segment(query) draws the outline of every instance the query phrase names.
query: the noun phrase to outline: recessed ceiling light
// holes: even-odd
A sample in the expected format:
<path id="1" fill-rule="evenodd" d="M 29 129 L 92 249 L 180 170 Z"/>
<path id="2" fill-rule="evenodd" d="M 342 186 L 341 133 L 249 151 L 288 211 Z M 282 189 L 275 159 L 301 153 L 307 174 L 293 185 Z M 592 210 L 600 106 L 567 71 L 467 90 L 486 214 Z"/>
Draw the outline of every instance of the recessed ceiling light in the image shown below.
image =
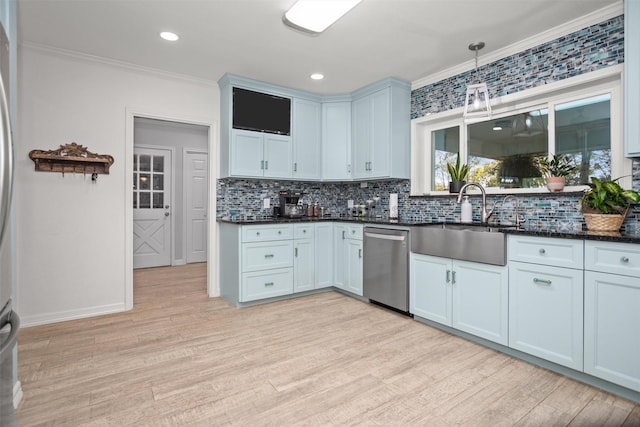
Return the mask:
<path id="1" fill-rule="evenodd" d="M 315 73 L 310 75 L 310 78 L 314 80 L 322 80 L 324 77 L 324 75 L 320 73 Z"/>
<path id="2" fill-rule="evenodd" d="M 319 34 L 339 19 L 357 5 L 362 0 L 334 0 L 330 1 L 322 0 L 299 0 L 283 15 L 283 20 L 288 26 L 314 34 Z"/>
<path id="3" fill-rule="evenodd" d="M 497 125 L 493 127 L 494 132 L 495 131 L 498 131 L 504 129 L 500 126 L 497 126 Z"/>
<path id="4" fill-rule="evenodd" d="M 160 33 L 160 37 L 168 41 L 177 41 L 179 38 L 180 37 L 176 34 L 172 32 L 168 32 L 166 31 Z"/>

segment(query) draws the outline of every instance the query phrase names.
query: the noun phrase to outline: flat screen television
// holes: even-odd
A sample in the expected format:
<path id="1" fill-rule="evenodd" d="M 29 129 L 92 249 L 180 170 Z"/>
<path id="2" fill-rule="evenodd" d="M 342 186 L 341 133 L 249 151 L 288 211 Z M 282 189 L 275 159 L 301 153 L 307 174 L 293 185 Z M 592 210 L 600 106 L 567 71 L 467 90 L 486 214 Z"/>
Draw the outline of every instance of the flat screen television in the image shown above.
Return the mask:
<path id="1" fill-rule="evenodd" d="M 291 99 L 234 87 L 233 90 L 233 110 L 232 121 L 234 129 L 240 129 L 270 133 L 282 135 L 290 135 Z"/>

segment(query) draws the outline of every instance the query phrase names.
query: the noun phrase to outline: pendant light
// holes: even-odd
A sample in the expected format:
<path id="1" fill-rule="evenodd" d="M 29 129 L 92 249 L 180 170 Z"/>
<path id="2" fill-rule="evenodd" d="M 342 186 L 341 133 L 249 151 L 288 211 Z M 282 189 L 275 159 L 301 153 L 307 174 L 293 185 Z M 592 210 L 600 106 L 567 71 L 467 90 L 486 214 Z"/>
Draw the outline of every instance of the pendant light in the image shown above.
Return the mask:
<path id="1" fill-rule="evenodd" d="M 491 117 L 491 108 L 488 90 L 486 83 L 479 83 L 475 84 L 471 84 L 467 86 L 463 116 L 466 123 L 480 121 Z M 471 50 L 475 52 L 475 71 L 478 75 L 478 51 L 485 46 L 485 42 L 479 42 L 475 43 L 471 43 L 468 47 Z"/>

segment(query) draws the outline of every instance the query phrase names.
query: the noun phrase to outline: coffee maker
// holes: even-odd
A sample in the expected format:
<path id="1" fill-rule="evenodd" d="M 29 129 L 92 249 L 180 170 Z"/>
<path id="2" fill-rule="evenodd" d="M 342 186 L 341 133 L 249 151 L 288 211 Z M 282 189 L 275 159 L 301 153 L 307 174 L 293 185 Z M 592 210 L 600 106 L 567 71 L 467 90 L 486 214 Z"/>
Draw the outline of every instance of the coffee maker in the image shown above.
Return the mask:
<path id="1" fill-rule="evenodd" d="M 303 210 L 302 206 L 298 206 L 298 202 L 303 195 L 303 193 L 299 191 L 283 190 L 279 192 L 280 216 L 288 218 L 299 218 L 303 216 Z"/>

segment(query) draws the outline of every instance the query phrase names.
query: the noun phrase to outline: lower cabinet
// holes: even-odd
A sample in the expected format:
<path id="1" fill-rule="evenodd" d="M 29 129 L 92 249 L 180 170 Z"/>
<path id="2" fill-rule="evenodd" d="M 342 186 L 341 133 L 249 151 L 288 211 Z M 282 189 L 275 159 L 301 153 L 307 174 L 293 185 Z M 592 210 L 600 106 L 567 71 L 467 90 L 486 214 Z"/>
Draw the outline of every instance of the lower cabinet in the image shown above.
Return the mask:
<path id="1" fill-rule="evenodd" d="M 329 222 L 315 223 L 315 287 L 320 288 L 329 287 L 334 285 L 334 262 L 333 258 L 334 244 L 334 238 L 333 223 Z"/>
<path id="2" fill-rule="evenodd" d="M 584 372 L 640 392 L 640 245 L 605 242 L 587 241 L 585 245 L 584 354 Z"/>
<path id="3" fill-rule="evenodd" d="M 334 286 L 348 291 L 360 296 L 363 296 L 363 273 L 362 275 L 363 264 L 362 253 L 363 249 L 362 234 L 363 226 L 359 224 L 355 225 L 349 224 L 336 223 L 334 226 L 334 254 L 333 258 L 334 262 Z"/>
<path id="4" fill-rule="evenodd" d="M 583 370 L 583 270 L 555 267 L 511 261 L 509 265 L 509 346 L 516 349 L 577 370 Z"/>
<path id="5" fill-rule="evenodd" d="M 293 292 L 299 292 L 311 290 L 315 288 L 315 256 L 314 239 L 296 239 L 294 242 L 294 254 L 293 269 L 294 273 Z"/>
<path id="6" fill-rule="evenodd" d="M 410 313 L 446 325 L 491 341 L 506 345 L 508 341 L 508 274 L 507 267 L 468 262 L 412 253 L 410 260 Z"/>

